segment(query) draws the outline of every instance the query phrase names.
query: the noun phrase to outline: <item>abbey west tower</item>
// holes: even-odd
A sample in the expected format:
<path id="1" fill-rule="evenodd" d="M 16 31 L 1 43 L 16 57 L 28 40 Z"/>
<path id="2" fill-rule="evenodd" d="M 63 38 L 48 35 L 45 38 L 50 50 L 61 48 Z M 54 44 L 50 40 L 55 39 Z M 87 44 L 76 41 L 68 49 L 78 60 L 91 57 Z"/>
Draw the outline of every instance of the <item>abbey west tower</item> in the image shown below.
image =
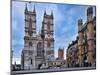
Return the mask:
<path id="1" fill-rule="evenodd" d="M 36 30 L 36 14 L 35 5 L 33 11 L 28 10 L 27 6 L 26 4 L 25 11 L 25 30 L 24 43 L 24 47 L 22 51 L 21 57 L 21 61 L 22 69 L 35 69 L 39 67 L 40 65 L 45 64 L 47 67 L 48 65 L 48 61 L 52 60 L 51 61 L 54 59 L 54 38 L 53 34 L 54 36 L 54 32 L 53 25 L 54 27 L 53 20 L 53 13 L 52 11 L 50 15 L 49 16 L 46 12 L 46 11 L 45 9 L 44 14 L 42 24 L 41 32 L 37 33 Z"/>

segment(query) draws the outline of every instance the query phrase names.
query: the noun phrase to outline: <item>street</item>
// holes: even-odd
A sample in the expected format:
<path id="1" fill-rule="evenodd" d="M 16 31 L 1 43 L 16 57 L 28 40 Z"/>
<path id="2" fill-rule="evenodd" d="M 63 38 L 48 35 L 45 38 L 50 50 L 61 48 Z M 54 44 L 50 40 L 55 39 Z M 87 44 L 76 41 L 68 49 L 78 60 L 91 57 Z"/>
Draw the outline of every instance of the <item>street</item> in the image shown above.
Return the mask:
<path id="1" fill-rule="evenodd" d="M 12 71 L 12 75 L 23 74 L 38 73 L 49 72 L 54 72 L 67 71 L 72 71 L 85 70 L 89 70 L 96 69 L 96 67 L 78 67 L 76 68 L 64 68 L 58 69 L 60 68 L 56 69 L 47 69 L 35 70 L 31 70 L 19 71 Z"/>

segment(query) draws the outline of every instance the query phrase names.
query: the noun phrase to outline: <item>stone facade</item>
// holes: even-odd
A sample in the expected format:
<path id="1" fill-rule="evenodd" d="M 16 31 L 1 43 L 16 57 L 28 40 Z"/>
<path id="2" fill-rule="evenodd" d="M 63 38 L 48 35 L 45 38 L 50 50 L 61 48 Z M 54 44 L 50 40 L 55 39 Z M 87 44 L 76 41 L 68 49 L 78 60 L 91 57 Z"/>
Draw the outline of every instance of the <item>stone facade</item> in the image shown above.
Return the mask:
<path id="1" fill-rule="evenodd" d="M 45 64 L 47 67 L 48 65 L 48 63 L 47 62 L 54 59 L 54 38 L 53 34 L 54 36 L 54 31 L 53 27 L 54 27 L 53 21 L 54 17 L 53 18 L 53 13 L 52 11 L 50 15 L 49 16 L 46 12 L 46 11 L 45 9 L 43 18 L 41 31 L 38 33 L 37 34 L 36 27 L 36 21 L 37 23 L 36 16 L 37 14 L 34 6 L 34 10 L 32 11 L 28 10 L 27 6 L 26 4 L 25 11 L 25 30 L 24 43 L 24 47 L 22 51 L 21 58 L 21 65 L 22 69 L 35 69 L 40 67 L 40 65 Z"/>
<path id="2" fill-rule="evenodd" d="M 52 67 L 53 68 L 57 67 L 61 68 L 62 67 L 66 67 L 66 61 L 64 59 L 64 48 L 59 48 L 58 51 L 58 57 L 55 59 L 51 61 L 52 60 L 48 61 L 48 68 Z"/>
<path id="3" fill-rule="evenodd" d="M 87 9 L 87 20 L 83 25 L 83 23 L 82 19 L 79 19 L 78 22 L 78 35 L 77 42 L 76 43 L 78 47 L 75 49 L 77 49 L 77 53 L 74 53 L 77 55 L 78 61 L 77 59 L 78 66 L 82 66 L 80 67 L 85 66 L 95 66 L 96 62 L 96 18 L 97 17 L 93 16 L 93 7 L 91 6 L 90 5 Z M 73 57 L 72 53 L 75 52 L 71 49 L 73 48 L 75 44 L 72 43 L 68 48 L 67 51 L 67 56 L 66 54 L 67 60 L 68 65 L 72 65 L 71 66 L 73 65 L 69 62 L 72 62 L 72 59 L 70 59 L 71 57 L 69 56 L 72 56 L 73 59 Z M 75 64 L 74 61 L 73 63 Z"/>
<path id="4" fill-rule="evenodd" d="M 77 66 L 78 62 L 78 36 L 77 38 L 74 42 L 73 40 L 71 44 L 70 43 L 67 49 L 66 55 L 67 63 L 67 67 L 73 67 Z"/>
<path id="5" fill-rule="evenodd" d="M 64 48 L 59 48 L 58 51 L 58 58 L 60 59 L 64 59 Z"/>
<path id="6" fill-rule="evenodd" d="M 49 67 L 47 68 L 53 67 L 51 68 L 57 67 L 62 68 L 66 67 L 66 60 L 57 58 L 58 59 L 56 59 L 52 61 L 48 61 L 48 65 Z"/>

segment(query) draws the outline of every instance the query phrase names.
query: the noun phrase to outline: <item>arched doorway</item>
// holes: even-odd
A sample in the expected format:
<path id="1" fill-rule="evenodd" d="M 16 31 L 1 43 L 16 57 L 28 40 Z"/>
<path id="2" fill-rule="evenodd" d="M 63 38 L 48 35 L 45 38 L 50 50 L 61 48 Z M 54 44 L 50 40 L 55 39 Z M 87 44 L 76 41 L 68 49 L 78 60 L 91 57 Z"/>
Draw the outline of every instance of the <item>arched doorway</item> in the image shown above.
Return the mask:
<path id="1" fill-rule="evenodd" d="M 38 69 L 40 69 L 42 65 L 42 63 L 38 64 Z"/>

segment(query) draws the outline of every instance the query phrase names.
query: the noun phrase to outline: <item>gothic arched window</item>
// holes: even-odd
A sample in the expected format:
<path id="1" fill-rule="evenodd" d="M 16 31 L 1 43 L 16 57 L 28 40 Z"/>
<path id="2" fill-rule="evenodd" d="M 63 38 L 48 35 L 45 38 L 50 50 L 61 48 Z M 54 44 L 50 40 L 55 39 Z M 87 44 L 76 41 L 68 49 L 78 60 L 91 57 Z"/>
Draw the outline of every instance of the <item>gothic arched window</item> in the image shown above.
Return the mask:
<path id="1" fill-rule="evenodd" d="M 29 35 L 32 36 L 32 19 L 30 17 L 29 24 Z"/>
<path id="2" fill-rule="evenodd" d="M 41 56 L 42 46 L 41 42 L 40 41 L 37 45 L 37 56 Z"/>
<path id="3" fill-rule="evenodd" d="M 48 46 L 49 48 L 51 44 L 50 43 L 50 39 L 48 39 L 47 47 Z"/>
<path id="4" fill-rule="evenodd" d="M 50 22 L 48 22 L 47 26 L 47 30 L 49 34 L 50 32 Z"/>

